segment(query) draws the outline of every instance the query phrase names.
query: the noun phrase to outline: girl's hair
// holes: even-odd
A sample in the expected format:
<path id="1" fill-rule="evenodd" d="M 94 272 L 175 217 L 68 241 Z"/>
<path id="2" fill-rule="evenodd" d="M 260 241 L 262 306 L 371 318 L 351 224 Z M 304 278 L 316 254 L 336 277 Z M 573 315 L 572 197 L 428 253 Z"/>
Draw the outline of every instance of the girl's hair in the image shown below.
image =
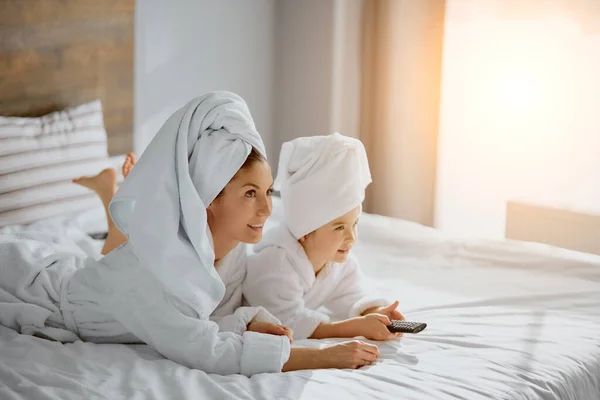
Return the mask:
<path id="1" fill-rule="evenodd" d="M 241 167 L 240 170 L 252 167 L 255 164 L 261 162 L 266 162 L 266 159 L 253 147 L 250 153 L 244 163 Z M 225 188 L 223 188 L 216 197 L 215 200 L 219 198 L 223 195 Z"/>

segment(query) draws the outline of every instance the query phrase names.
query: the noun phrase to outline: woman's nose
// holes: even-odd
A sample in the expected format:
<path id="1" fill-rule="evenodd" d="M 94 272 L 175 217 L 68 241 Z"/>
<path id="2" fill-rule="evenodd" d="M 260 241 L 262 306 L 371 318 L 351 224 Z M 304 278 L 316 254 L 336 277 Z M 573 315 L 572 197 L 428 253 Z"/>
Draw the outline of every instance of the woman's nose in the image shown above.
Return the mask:
<path id="1" fill-rule="evenodd" d="M 258 215 L 263 216 L 270 216 L 272 213 L 272 201 L 271 197 L 266 197 L 260 203 L 258 211 Z"/>

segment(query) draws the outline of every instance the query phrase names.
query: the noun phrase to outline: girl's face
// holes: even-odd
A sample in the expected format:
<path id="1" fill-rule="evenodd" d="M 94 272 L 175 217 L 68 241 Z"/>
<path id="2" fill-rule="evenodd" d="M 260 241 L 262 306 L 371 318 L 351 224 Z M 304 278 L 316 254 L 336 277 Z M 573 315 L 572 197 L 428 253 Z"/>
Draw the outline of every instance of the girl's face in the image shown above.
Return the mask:
<path id="1" fill-rule="evenodd" d="M 272 210 L 272 187 L 273 181 L 270 167 L 266 161 L 256 161 L 246 167 L 242 168 L 238 172 L 226 186 L 218 197 L 211 203 L 207 209 L 209 226 L 213 235 L 222 239 L 247 243 L 257 243 L 261 240 L 263 227 Z"/>
<path id="2" fill-rule="evenodd" d="M 357 225 L 359 217 L 361 213 L 361 207 L 357 206 L 356 208 L 305 236 L 299 239 L 309 259 L 320 268 L 328 262 L 335 262 L 340 263 L 346 261 L 350 251 L 357 239 Z"/>

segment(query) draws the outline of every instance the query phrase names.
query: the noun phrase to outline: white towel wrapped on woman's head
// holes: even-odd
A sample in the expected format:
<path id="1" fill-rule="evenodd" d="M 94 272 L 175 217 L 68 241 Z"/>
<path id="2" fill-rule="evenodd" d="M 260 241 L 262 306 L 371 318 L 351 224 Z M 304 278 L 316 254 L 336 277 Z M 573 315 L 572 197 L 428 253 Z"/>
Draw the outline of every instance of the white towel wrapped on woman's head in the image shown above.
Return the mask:
<path id="1" fill-rule="evenodd" d="M 300 238 L 322 226 L 342 216 L 361 204 L 364 199 L 366 187 L 372 182 L 366 154 L 363 144 L 357 139 L 335 133 L 325 136 L 303 137 L 284 143 L 281 150 L 277 177 L 275 181 L 275 188 L 280 191 L 284 209 L 284 222 L 296 239 Z"/>
<path id="2" fill-rule="evenodd" d="M 138 257 L 165 287 L 168 291 L 185 301 L 201 315 L 212 312 L 223 296 L 224 287 L 214 266 L 214 253 L 211 234 L 208 227 L 206 209 L 242 166 L 253 147 L 266 159 L 264 145 L 257 131 L 247 106 L 242 98 L 230 92 L 213 92 L 192 100 L 172 115 L 165 123 L 149 145 L 113 199 L 109 207 L 111 216 L 117 227 L 129 238 L 129 242 Z"/>

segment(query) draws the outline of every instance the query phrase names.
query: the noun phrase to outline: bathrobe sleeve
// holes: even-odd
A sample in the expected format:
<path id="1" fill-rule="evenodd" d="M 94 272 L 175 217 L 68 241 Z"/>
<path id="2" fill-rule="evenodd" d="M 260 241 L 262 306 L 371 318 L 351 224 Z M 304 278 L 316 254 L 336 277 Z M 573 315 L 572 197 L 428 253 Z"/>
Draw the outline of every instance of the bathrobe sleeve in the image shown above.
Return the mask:
<path id="1" fill-rule="evenodd" d="M 323 313 L 310 309 L 305 306 L 303 289 L 300 281 L 300 277 L 290 262 L 287 258 L 285 250 L 276 246 L 270 246 L 263 249 L 258 253 L 249 257 L 247 274 L 243 286 L 244 297 L 250 305 L 264 307 L 284 324 L 292 329 L 294 339 L 305 339 L 311 336 L 320 323 L 329 321 L 329 317 Z"/>
<path id="2" fill-rule="evenodd" d="M 249 376 L 259 373 L 272 372 L 280 372 L 290 353 L 290 343 L 287 337 L 248 332 L 240 332 L 246 328 L 239 328 L 238 333 L 230 332 L 219 332 L 219 324 L 209 320 L 207 316 L 191 316 L 184 312 L 178 299 L 165 292 L 156 280 L 142 278 L 143 282 L 136 282 L 129 289 L 115 295 L 109 307 L 116 320 L 137 337 L 152 347 L 164 356 L 183 365 L 210 373 L 223 374 L 241 374 Z"/>
<path id="3" fill-rule="evenodd" d="M 281 324 L 281 322 L 262 307 L 242 307 L 242 284 L 246 275 L 247 261 L 246 246 L 241 244 L 224 259 L 219 266 L 219 274 L 223 282 L 226 286 L 226 295 L 210 317 L 210 320 L 216 322 L 219 326 L 219 331 L 224 332 L 233 332 L 240 335 L 244 333 L 249 322 L 253 320 Z"/>
<path id="4" fill-rule="evenodd" d="M 351 318 L 359 316 L 366 310 L 373 307 L 385 306 L 391 303 L 385 299 L 369 295 L 364 288 L 364 276 L 355 257 L 351 253 L 346 262 L 338 268 L 339 275 L 331 275 L 327 278 L 332 279 L 331 288 L 331 295 L 325 305 L 336 317 L 343 318 Z"/>
<path id="5" fill-rule="evenodd" d="M 239 307 L 233 314 L 222 316 L 211 316 L 210 320 L 218 324 L 220 332 L 232 332 L 241 335 L 246 331 L 246 327 L 252 320 L 257 321 L 262 321 L 280 325 L 282 323 L 266 310 L 262 307 Z"/>

